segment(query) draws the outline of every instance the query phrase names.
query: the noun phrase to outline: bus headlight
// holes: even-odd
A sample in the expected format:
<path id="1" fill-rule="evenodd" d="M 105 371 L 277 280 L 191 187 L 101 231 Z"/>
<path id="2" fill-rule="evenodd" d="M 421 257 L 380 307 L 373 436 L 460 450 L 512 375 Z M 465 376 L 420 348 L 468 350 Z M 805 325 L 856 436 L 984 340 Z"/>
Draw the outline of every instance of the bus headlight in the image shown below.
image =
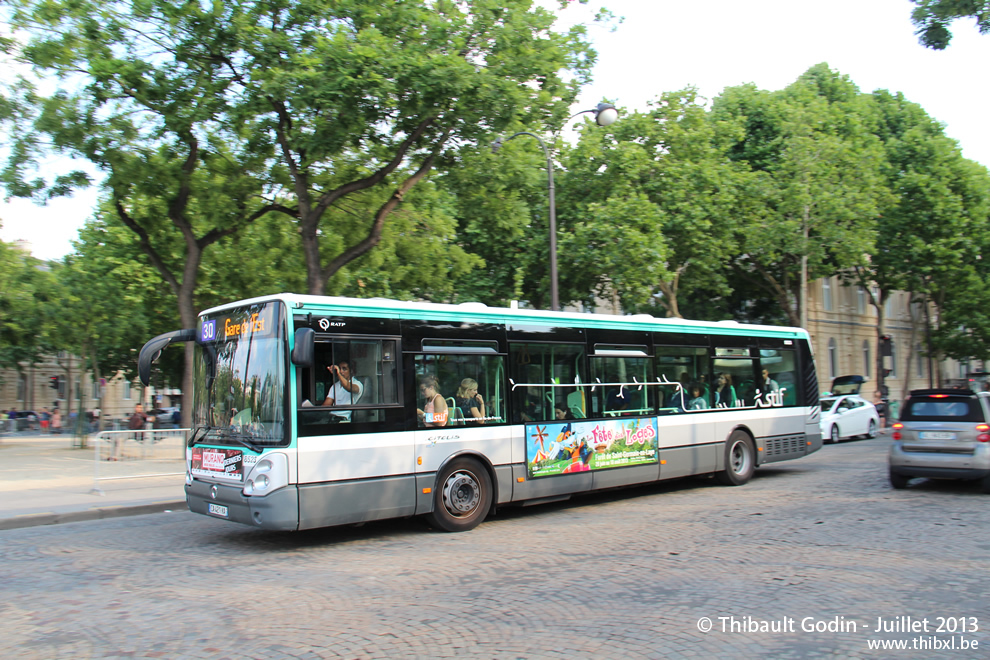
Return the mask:
<path id="1" fill-rule="evenodd" d="M 274 452 L 263 455 L 255 464 L 247 475 L 242 492 L 245 496 L 263 496 L 288 485 L 288 460 L 286 455 L 278 452 Z"/>

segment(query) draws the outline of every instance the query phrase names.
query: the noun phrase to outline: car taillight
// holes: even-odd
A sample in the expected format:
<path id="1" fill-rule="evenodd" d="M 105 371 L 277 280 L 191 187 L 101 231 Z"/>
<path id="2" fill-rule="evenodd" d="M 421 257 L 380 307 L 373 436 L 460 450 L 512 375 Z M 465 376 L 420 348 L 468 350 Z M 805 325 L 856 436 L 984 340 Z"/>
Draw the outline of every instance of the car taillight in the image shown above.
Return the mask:
<path id="1" fill-rule="evenodd" d="M 899 422 L 897 422 L 892 425 L 893 430 L 899 430 L 903 428 L 903 424 Z"/>
<path id="2" fill-rule="evenodd" d="M 900 432 L 894 431 L 891 436 L 893 440 L 898 441 L 902 439 L 902 435 Z"/>
<path id="3" fill-rule="evenodd" d="M 975 429 L 980 433 L 977 437 L 977 442 L 990 442 L 990 425 L 986 424 L 978 424 Z"/>

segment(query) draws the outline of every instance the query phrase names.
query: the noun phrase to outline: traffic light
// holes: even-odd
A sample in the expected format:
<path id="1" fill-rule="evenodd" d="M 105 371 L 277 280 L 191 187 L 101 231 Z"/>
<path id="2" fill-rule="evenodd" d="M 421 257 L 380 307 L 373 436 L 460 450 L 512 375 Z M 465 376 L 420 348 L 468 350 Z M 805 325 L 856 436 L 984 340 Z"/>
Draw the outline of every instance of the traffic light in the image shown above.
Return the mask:
<path id="1" fill-rule="evenodd" d="M 51 376 L 49 379 L 49 387 L 55 390 L 58 390 L 59 384 L 59 376 Z"/>
<path id="2" fill-rule="evenodd" d="M 884 357 L 892 356 L 892 338 L 890 334 L 885 334 L 880 337 L 880 355 Z"/>

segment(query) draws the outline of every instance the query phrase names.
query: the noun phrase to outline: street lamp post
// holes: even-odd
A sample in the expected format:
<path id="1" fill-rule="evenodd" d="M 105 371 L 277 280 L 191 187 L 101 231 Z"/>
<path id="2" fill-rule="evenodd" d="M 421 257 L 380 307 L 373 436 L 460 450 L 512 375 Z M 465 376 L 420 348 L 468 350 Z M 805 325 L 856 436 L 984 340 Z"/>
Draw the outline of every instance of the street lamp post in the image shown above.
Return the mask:
<path id="1" fill-rule="evenodd" d="M 496 154 L 504 143 L 520 135 L 530 136 L 536 139 L 542 148 L 546 160 L 549 213 L 549 241 L 551 288 L 551 310 L 560 311 L 558 282 L 555 192 L 552 158 L 544 141 L 536 134 L 525 131 L 520 131 L 504 139 L 499 136 L 492 145 L 492 152 Z M 612 104 L 604 103 L 599 103 L 595 109 L 581 111 L 570 117 L 567 121 L 581 114 L 594 113 L 596 123 L 601 126 L 609 126 L 618 119 L 618 112 Z"/>

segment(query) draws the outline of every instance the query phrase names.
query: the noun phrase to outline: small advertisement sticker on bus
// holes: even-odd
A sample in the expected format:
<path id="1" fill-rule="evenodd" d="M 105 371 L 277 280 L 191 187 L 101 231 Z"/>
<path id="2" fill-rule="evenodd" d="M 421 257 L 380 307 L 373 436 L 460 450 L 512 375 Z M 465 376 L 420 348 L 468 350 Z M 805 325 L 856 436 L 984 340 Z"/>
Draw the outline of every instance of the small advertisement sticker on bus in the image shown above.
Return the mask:
<path id="1" fill-rule="evenodd" d="M 192 451 L 190 467 L 190 472 L 195 476 L 225 479 L 239 482 L 243 480 L 243 455 L 241 450 L 229 449 L 221 449 L 202 447 L 195 447 Z"/>
<path id="2" fill-rule="evenodd" d="M 618 418 L 609 420 L 554 422 L 526 425 L 527 466 L 530 478 L 548 476 L 653 463 L 658 462 L 658 427 L 656 418 Z"/>

